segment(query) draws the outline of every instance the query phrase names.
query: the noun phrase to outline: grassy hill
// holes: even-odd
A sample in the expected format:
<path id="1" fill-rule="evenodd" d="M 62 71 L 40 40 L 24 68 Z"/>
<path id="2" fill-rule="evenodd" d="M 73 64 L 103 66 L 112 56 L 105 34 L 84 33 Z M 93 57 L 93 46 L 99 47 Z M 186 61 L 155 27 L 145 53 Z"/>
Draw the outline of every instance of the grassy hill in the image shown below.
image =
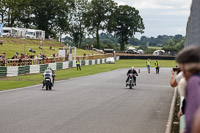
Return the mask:
<path id="1" fill-rule="evenodd" d="M 0 53 L 3 52 L 7 53 L 6 54 L 6 58 L 12 58 L 12 57 L 17 51 L 20 54 L 29 53 L 29 55 L 39 55 L 41 53 L 45 53 L 49 58 L 53 53 L 57 54 L 58 53 L 58 49 L 64 47 L 62 46 L 66 46 L 65 45 L 58 42 L 57 41 L 47 40 L 44 41 L 43 45 L 41 44 L 40 40 L 25 39 L 17 38 L 3 38 L 4 44 L 3 42 L 3 46 L 0 46 Z M 84 53 L 88 55 L 89 53 L 91 56 L 92 52 L 92 51 L 85 50 L 79 49 L 77 51 L 77 56 L 82 56 Z M 28 49 L 30 48 L 35 51 L 37 52 L 35 53 L 29 52 Z M 39 49 L 39 44 L 41 47 L 43 46 L 43 49 Z M 50 50 L 49 47 L 51 46 L 54 50 Z M 93 54 L 97 54 L 95 51 Z"/>

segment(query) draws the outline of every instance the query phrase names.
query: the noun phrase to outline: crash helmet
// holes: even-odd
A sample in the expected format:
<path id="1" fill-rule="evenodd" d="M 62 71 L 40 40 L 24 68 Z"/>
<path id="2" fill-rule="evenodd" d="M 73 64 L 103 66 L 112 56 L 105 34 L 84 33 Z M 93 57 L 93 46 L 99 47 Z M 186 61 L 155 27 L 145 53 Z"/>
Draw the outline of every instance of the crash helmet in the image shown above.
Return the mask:
<path id="1" fill-rule="evenodd" d="M 131 71 L 135 70 L 134 69 L 134 67 L 131 67 Z"/>
<path id="2" fill-rule="evenodd" d="M 46 68 L 49 70 L 51 70 L 51 67 L 49 66 Z"/>

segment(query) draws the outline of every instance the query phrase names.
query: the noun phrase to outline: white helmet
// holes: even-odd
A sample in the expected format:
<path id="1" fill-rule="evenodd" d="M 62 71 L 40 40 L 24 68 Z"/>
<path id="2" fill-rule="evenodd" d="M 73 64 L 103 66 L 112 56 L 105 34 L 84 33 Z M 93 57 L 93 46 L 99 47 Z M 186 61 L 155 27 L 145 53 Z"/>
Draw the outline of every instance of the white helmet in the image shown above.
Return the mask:
<path id="1" fill-rule="evenodd" d="M 132 72 L 134 69 L 134 67 L 131 67 Z"/>

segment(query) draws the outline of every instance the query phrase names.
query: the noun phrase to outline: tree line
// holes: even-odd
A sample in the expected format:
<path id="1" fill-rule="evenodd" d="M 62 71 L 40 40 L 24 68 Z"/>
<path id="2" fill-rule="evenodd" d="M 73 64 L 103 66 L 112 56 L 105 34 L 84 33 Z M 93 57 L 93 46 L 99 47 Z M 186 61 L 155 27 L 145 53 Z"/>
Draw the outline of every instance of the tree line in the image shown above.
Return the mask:
<path id="1" fill-rule="evenodd" d="M 96 39 L 95 46 L 97 49 L 101 48 L 100 36 L 100 32 L 104 31 L 105 32 L 111 34 L 116 37 L 120 45 L 120 50 L 124 50 L 126 45 L 131 37 L 133 37 L 136 32 L 143 33 L 145 28 L 142 17 L 139 15 L 139 11 L 133 7 L 126 5 L 119 5 L 115 2 L 111 0 L 90 0 L 92 1 L 84 0 L 0 0 L 0 21 L 5 23 L 5 26 L 12 27 L 18 27 L 39 29 L 45 31 L 45 37 L 51 36 L 55 37 L 64 34 L 69 34 L 72 38 L 73 43 L 78 47 L 81 47 L 84 40 L 84 38 L 91 37 Z"/>
<path id="2" fill-rule="evenodd" d="M 134 37 L 130 37 L 128 40 L 127 46 L 139 46 L 138 49 L 141 49 L 147 51 L 152 51 L 150 52 L 157 50 L 154 48 L 150 48 L 147 46 L 156 47 L 162 47 L 163 50 L 168 51 L 178 51 L 184 48 L 184 36 L 178 34 L 173 36 L 164 35 L 160 35 L 156 37 L 150 37 L 142 36 L 142 37 L 138 39 Z M 106 48 L 111 49 L 115 49 L 116 51 L 120 51 L 120 47 L 119 38 L 111 34 L 107 33 L 100 33 L 99 38 L 100 38 L 101 48 L 102 49 Z M 85 48 L 87 44 L 94 45 L 92 46 L 96 47 L 96 41 L 95 37 L 88 37 L 83 39 L 81 48 Z M 63 37 L 63 41 L 67 44 L 73 45 L 73 40 L 71 37 L 67 36 L 64 39 Z M 126 51 L 126 48 L 125 49 Z"/>

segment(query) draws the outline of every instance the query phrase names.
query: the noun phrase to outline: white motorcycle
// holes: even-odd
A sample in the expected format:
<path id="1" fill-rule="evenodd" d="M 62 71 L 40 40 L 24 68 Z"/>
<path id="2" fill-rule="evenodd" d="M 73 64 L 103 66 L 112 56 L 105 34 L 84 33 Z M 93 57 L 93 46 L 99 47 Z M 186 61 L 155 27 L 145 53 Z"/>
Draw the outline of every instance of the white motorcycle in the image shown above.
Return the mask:
<path id="1" fill-rule="evenodd" d="M 46 86 L 46 90 L 51 90 L 53 86 L 54 83 L 54 79 L 53 79 L 55 75 L 56 74 L 53 74 L 51 70 L 45 70 L 45 72 L 43 74 L 44 79 L 43 82 L 43 87 Z"/>

